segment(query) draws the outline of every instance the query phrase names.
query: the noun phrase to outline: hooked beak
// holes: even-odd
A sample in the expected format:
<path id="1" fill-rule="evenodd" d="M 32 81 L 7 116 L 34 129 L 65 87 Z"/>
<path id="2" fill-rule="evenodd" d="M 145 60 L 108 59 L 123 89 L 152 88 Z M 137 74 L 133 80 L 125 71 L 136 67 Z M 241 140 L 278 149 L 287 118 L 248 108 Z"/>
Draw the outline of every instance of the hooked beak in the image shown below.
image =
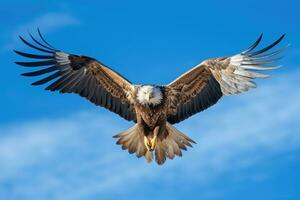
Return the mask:
<path id="1" fill-rule="evenodd" d="M 149 101 L 150 100 L 150 96 L 149 92 L 146 96 L 146 100 Z"/>
<path id="2" fill-rule="evenodd" d="M 146 97 L 146 100 L 149 101 L 153 98 L 153 93 L 148 93 Z"/>

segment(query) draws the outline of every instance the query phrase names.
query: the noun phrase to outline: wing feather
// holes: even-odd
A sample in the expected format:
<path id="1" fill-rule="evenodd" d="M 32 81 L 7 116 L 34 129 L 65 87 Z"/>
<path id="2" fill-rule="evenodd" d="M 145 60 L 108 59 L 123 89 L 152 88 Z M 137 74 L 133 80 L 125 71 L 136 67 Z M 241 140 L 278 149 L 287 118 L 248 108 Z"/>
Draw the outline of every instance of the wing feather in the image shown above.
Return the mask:
<path id="1" fill-rule="evenodd" d="M 66 53 L 56 49 L 46 42 L 38 29 L 38 34 L 41 41 L 38 40 L 29 33 L 33 43 L 29 42 L 20 36 L 20 38 L 25 44 L 34 49 L 42 52 L 48 55 L 39 55 L 17 51 L 14 52 L 24 57 L 39 60 L 34 61 L 16 62 L 16 64 L 27 67 L 39 68 L 38 70 L 30 72 L 22 73 L 23 76 L 37 76 L 46 75 L 39 80 L 31 84 L 34 85 L 42 85 L 51 82 L 45 89 L 52 91 L 58 91 L 61 93 L 76 93 L 86 98 L 97 105 L 104 107 L 113 112 L 130 121 L 136 121 L 136 115 L 127 94 L 131 91 L 132 87 L 131 83 L 119 74 L 95 59 L 89 57 Z"/>
<path id="2" fill-rule="evenodd" d="M 233 95 L 248 91 L 249 90 L 256 87 L 256 84 L 253 80 L 257 78 L 266 78 L 270 76 L 257 71 L 266 71 L 276 69 L 281 66 L 269 66 L 268 64 L 279 61 L 282 57 L 276 58 L 272 57 L 282 52 L 287 46 L 281 49 L 269 53 L 263 54 L 271 49 L 281 42 L 285 35 L 283 35 L 273 43 L 260 50 L 254 51 L 257 47 L 262 39 L 262 34 L 260 36 L 251 46 L 241 53 L 230 57 L 212 59 L 206 60 L 182 75 L 168 85 L 166 90 L 168 93 L 168 121 L 173 124 L 182 121 L 195 114 L 202 111 L 215 104 L 223 95 Z"/>

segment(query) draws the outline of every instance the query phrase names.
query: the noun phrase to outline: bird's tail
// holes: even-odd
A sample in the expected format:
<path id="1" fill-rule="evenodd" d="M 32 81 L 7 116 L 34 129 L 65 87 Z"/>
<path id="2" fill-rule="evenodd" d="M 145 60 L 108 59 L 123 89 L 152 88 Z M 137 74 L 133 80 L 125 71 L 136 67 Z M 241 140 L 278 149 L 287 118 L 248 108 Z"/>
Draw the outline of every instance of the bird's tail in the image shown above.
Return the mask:
<path id="1" fill-rule="evenodd" d="M 145 136 L 140 132 L 137 124 L 129 129 L 118 134 L 113 137 L 118 139 L 117 144 L 121 145 L 123 150 L 128 149 L 129 154 L 136 153 L 137 158 L 144 156 L 148 162 L 152 161 L 154 156 L 157 163 L 161 165 L 165 162 L 166 158 L 173 159 L 176 155 L 181 157 L 182 155 L 181 150 L 187 150 L 186 146 L 192 147 L 191 143 L 195 143 L 194 141 L 171 125 L 171 124 L 167 122 L 165 131 L 167 132 L 161 135 L 156 137 L 155 145 L 153 151 L 146 147 L 145 140 Z"/>
<path id="2" fill-rule="evenodd" d="M 135 125 L 127 130 L 120 133 L 112 137 L 117 138 L 119 138 L 117 142 L 118 145 L 121 145 L 122 149 L 125 150 L 127 149 L 130 154 L 136 153 L 136 156 L 139 158 L 143 156 L 145 156 L 146 160 L 149 162 L 151 162 L 153 158 L 152 153 L 148 153 L 148 151 L 143 141 L 144 141 L 144 136 L 140 131 L 137 124 L 135 124 Z"/>
<path id="3" fill-rule="evenodd" d="M 173 126 L 169 123 L 167 121 L 166 128 L 165 138 L 158 137 L 157 142 L 155 149 L 155 156 L 156 162 L 160 165 L 164 163 L 166 159 L 166 158 L 173 159 L 176 155 L 181 157 L 182 155 L 181 149 L 182 150 L 187 150 L 187 146 L 192 147 L 191 143 L 195 143 L 193 140 L 178 130 Z"/>

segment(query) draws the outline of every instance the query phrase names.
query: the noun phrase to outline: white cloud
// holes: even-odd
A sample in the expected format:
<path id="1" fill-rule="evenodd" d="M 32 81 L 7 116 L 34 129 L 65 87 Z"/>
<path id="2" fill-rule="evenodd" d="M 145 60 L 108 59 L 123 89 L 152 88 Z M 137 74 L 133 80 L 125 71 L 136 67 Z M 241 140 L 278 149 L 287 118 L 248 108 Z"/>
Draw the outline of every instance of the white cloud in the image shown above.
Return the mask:
<path id="1" fill-rule="evenodd" d="M 300 101 L 300 91 L 294 88 L 298 82 L 300 71 L 290 74 L 282 75 L 278 78 L 269 79 L 260 83 L 258 89 L 238 97 L 229 97 L 220 101 L 218 105 L 194 117 L 179 125 L 178 128 L 192 137 L 198 144 L 184 153 L 183 158 L 167 162 L 164 166 L 160 167 L 154 164 L 150 165 L 121 150 L 115 143 L 111 136 L 132 126 L 120 119 L 89 112 L 75 114 L 59 119 L 36 120 L 15 124 L 10 124 L 0 127 L 0 185 L 12 184 L 10 189 L 15 195 L 16 199 L 85 199 L 96 195 L 105 196 L 111 194 L 120 195 L 144 189 L 153 182 L 162 184 L 171 185 L 177 182 L 194 183 L 205 185 L 215 181 L 220 175 L 233 173 L 255 165 L 269 159 L 274 155 L 287 154 L 291 150 L 300 149 L 300 136 L 298 132 L 300 120 L 298 116 L 300 109 L 298 105 Z M 257 181 L 267 178 L 266 174 L 249 174 L 250 178 Z M 5 186 L 0 193 L 5 193 Z"/>
<path id="2" fill-rule="evenodd" d="M 68 13 L 60 12 L 49 12 L 37 17 L 31 21 L 18 26 L 15 29 L 11 34 L 11 39 L 2 47 L 1 51 L 4 51 L 11 50 L 20 44 L 19 40 L 18 35 L 22 35 L 27 33 L 27 31 L 34 33 L 37 31 L 37 27 L 38 29 L 39 27 L 43 34 L 44 34 L 55 31 L 60 28 L 68 26 L 72 26 L 79 25 L 80 21 L 76 18 Z"/>

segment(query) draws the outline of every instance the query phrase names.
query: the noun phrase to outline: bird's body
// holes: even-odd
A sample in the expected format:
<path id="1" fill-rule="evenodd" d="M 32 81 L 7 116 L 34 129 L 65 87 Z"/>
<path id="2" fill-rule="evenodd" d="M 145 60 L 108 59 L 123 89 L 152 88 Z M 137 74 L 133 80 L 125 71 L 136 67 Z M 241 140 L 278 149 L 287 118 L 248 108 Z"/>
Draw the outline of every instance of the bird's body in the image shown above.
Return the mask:
<path id="1" fill-rule="evenodd" d="M 140 86 L 134 86 L 133 98 L 133 105 L 134 105 L 137 118 L 137 123 L 139 131 L 143 136 L 144 134 L 144 139 L 145 145 L 148 150 L 154 150 L 156 142 L 157 137 L 160 138 L 165 137 L 167 112 L 165 112 L 167 105 L 165 99 L 165 89 L 163 86 L 144 85 Z"/>
<path id="2" fill-rule="evenodd" d="M 163 87 L 153 86 L 147 85 L 145 86 L 135 86 L 137 89 L 134 105 L 137 116 L 137 122 L 145 125 L 147 129 L 153 130 L 162 120 L 166 119 L 166 114 L 164 111 L 166 107 L 166 103 L 164 95 L 165 92 Z M 144 93 L 144 88 L 148 88 L 148 93 Z"/>
<path id="3" fill-rule="evenodd" d="M 117 144 L 121 145 L 123 149 L 128 149 L 129 153 L 134 153 L 139 157 L 144 156 L 150 162 L 155 155 L 155 159 L 158 164 L 163 164 L 167 158 L 173 159 L 175 155 L 180 156 L 185 148 L 195 142 L 172 125 L 178 123 L 197 113 L 202 111 L 215 104 L 222 96 L 242 93 L 257 86 L 252 80 L 259 78 L 265 78 L 269 76 L 255 71 L 276 69 L 266 64 L 276 62 L 280 58 L 270 59 L 269 58 L 280 53 L 283 49 L 269 53 L 262 54 L 275 46 L 282 40 L 283 36 L 270 45 L 258 51 L 253 51 L 261 40 L 262 36 L 250 47 L 243 52 L 230 57 L 218 58 L 205 60 L 169 84 L 161 86 L 153 85 L 136 85 L 131 83 L 119 74 L 95 59 L 89 57 L 66 53 L 54 48 L 46 42 L 39 31 L 40 42 L 31 35 L 30 36 L 37 46 L 20 37 L 23 42 L 32 48 L 48 54 L 40 55 L 15 51 L 18 55 L 33 59 L 39 59 L 39 61 L 29 62 L 15 62 L 26 67 L 52 66 L 22 74 L 26 76 L 37 76 L 51 74 L 33 83 L 34 86 L 49 83 L 45 90 L 56 91 L 63 93 L 76 93 L 97 105 L 105 108 L 117 114 L 127 120 L 136 123 L 133 127 L 114 136 L 118 139 Z"/>

